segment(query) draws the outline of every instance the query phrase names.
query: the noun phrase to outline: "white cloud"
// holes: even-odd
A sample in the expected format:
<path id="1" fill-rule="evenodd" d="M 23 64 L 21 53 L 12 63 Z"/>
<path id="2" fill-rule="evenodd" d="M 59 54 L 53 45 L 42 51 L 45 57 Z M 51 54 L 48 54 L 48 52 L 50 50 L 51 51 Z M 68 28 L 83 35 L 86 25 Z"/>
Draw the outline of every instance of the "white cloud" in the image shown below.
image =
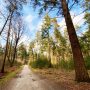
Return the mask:
<path id="1" fill-rule="evenodd" d="M 40 29 L 39 27 L 41 26 L 41 21 L 39 21 L 39 23 L 35 24 L 33 23 L 37 21 L 35 21 L 37 17 L 29 14 L 30 15 L 23 16 L 23 18 L 27 28 L 26 34 L 24 34 L 21 38 L 19 42 L 20 43 L 18 44 L 23 43 L 28 47 L 30 43 L 33 39 L 35 36 L 36 31 Z"/>
<path id="2" fill-rule="evenodd" d="M 35 19 L 35 16 L 33 16 L 29 14 L 29 15 L 24 16 L 23 19 L 24 17 L 24 21 L 26 25 L 26 27 L 27 27 L 29 31 L 33 31 L 35 29 L 35 25 L 34 27 L 33 23 Z"/>
<path id="3" fill-rule="evenodd" d="M 32 15 L 28 15 L 24 17 L 24 21 L 29 24 L 31 24 L 33 20 L 34 17 Z"/>
<path id="4" fill-rule="evenodd" d="M 72 12 L 71 11 L 71 15 L 73 22 L 74 26 L 78 26 L 76 25 L 81 26 L 84 22 L 85 21 L 84 18 L 85 13 L 79 14 L 81 15 L 75 16 L 76 15 Z M 59 21 L 59 24 L 61 28 L 61 30 L 64 30 L 66 27 L 65 20 L 64 17 L 60 23 Z"/>
<path id="5" fill-rule="evenodd" d="M 85 14 L 84 13 L 82 14 L 78 16 L 77 16 L 73 19 L 74 25 L 79 25 L 80 26 L 85 22 L 84 17 Z"/>
<path id="6" fill-rule="evenodd" d="M 30 37 L 26 36 L 28 35 L 23 35 L 19 41 L 18 45 L 22 43 L 26 46 L 28 47 L 31 40 Z"/>
<path id="7" fill-rule="evenodd" d="M 29 31 L 35 33 L 39 28 L 40 24 L 38 23 L 40 23 L 40 19 L 37 24 L 37 21 L 36 21 L 38 17 L 36 16 L 30 15 L 26 15 L 28 16 L 24 16 L 24 20 L 26 24 Z"/>

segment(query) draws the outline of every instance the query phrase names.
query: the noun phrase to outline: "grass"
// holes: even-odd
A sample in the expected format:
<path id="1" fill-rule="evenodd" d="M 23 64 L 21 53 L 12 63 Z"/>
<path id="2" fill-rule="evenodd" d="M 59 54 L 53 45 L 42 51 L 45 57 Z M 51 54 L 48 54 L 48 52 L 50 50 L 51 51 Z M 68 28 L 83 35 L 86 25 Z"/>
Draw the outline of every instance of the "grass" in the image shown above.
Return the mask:
<path id="1" fill-rule="evenodd" d="M 17 75 L 17 73 L 19 73 L 21 71 L 22 67 L 21 67 L 17 68 L 17 69 L 10 72 L 7 72 L 0 80 L 0 85 L 2 85 L 6 83 L 11 79 Z"/>

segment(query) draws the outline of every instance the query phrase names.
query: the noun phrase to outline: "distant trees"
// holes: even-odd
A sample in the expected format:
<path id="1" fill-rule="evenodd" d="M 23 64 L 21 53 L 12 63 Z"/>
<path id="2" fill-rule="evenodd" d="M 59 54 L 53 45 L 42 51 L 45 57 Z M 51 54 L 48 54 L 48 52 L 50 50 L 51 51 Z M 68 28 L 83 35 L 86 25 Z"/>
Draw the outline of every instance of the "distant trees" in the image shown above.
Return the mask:
<path id="1" fill-rule="evenodd" d="M 17 53 L 21 59 L 24 63 L 25 64 L 27 64 L 28 60 L 28 53 L 24 44 L 21 44 L 18 48 L 18 53 Z"/>
<path id="2" fill-rule="evenodd" d="M 34 46 L 35 42 L 36 41 L 32 41 L 31 43 L 30 41 L 29 50 L 29 55 L 30 61 L 34 61 L 34 48 L 35 44 Z"/>

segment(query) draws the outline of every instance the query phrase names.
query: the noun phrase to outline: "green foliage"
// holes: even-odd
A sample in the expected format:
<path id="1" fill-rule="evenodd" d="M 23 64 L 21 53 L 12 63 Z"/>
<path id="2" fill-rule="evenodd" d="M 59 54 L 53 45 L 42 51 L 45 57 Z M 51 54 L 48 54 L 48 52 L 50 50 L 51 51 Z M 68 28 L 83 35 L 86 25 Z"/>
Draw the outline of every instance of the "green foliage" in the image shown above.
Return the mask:
<path id="1" fill-rule="evenodd" d="M 0 46 L 0 56 L 3 55 L 3 50 Z"/>
<path id="2" fill-rule="evenodd" d="M 90 13 L 88 12 L 87 12 L 84 17 L 86 20 L 87 25 L 88 23 L 88 29 L 90 29 Z"/>
<path id="3" fill-rule="evenodd" d="M 85 64 L 87 69 L 90 70 L 90 56 L 89 56 L 85 58 Z"/>
<path id="4" fill-rule="evenodd" d="M 24 60 L 28 59 L 28 55 L 25 45 L 22 43 L 18 49 L 18 54 L 21 59 Z"/>
<path id="5" fill-rule="evenodd" d="M 49 38 L 49 31 L 51 27 L 51 19 L 47 13 L 44 18 L 43 24 L 41 29 L 42 31 L 42 39 L 47 38 Z"/>
<path id="6" fill-rule="evenodd" d="M 15 66 L 19 67 L 22 66 L 22 63 L 15 60 L 14 65 Z"/>
<path id="7" fill-rule="evenodd" d="M 45 68 L 49 68 L 50 66 L 50 62 L 45 58 L 38 58 L 36 61 L 30 62 L 30 66 L 33 68 L 39 68 L 40 69 Z"/>
<path id="8" fill-rule="evenodd" d="M 90 49 L 90 32 L 89 34 L 90 30 L 89 30 L 85 32 L 82 37 L 79 38 L 80 43 L 82 51 L 83 51 L 83 55 L 85 56 L 89 56 L 90 54 L 89 55 Z"/>
<path id="9" fill-rule="evenodd" d="M 58 65 L 61 69 L 72 70 L 74 69 L 74 64 L 73 60 L 70 60 L 66 61 L 62 60 L 58 63 L 60 64 Z M 90 56 L 87 56 L 85 59 L 85 64 L 87 69 L 90 70 Z"/>
<path id="10" fill-rule="evenodd" d="M 73 70 L 74 68 L 74 64 L 73 60 L 69 60 L 68 62 L 67 60 L 68 65 L 68 69 Z"/>
<path id="11" fill-rule="evenodd" d="M 59 67 L 63 69 L 69 70 L 73 70 L 74 68 L 74 64 L 73 60 L 69 60 L 67 61 L 61 60 L 59 63 Z"/>
<path id="12" fill-rule="evenodd" d="M 56 12 L 53 13 L 57 15 L 58 15 L 62 13 L 62 7 L 61 9 L 62 5 L 61 2 L 63 1 L 59 0 L 31 0 L 31 4 L 33 4 L 33 6 L 36 10 L 38 8 L 35 8 L 39 6 L 38 10 L 39 8 L 39 13 L 41 16 L 44 12 L 45 14 L 45 11 L 49 11 L 49 12 L 54 10 L 54 12 L 56 9 Z M 79 0 L 71 0 L 69 1 L 70 0 L 67 1 L 68 5 L 71 4 L 69 5 L 73 5 L 73 1 L 76 3 L 78 3 Z"/>

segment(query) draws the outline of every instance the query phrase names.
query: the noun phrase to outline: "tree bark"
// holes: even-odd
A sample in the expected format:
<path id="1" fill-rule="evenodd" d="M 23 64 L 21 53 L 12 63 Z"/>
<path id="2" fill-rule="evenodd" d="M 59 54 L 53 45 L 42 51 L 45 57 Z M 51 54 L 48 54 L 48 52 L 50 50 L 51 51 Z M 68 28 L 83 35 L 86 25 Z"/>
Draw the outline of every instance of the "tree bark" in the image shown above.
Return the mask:
<path id="1" fill-rule="evenodd" d="M 89 82 L 90 81 L 89 76 L 85 67 L 85 65 L 82 53 L 80 47 L 79 43 L 75 30 L 71 17 L 68 6 L 66 0 L 59 0 L 61 1 L 62 9 L 66 24 L 69 37 L 69 38 L 71 45 L 73 56 L 75 68 L 76 80 L 76 81 L 81 82 Z"/>

